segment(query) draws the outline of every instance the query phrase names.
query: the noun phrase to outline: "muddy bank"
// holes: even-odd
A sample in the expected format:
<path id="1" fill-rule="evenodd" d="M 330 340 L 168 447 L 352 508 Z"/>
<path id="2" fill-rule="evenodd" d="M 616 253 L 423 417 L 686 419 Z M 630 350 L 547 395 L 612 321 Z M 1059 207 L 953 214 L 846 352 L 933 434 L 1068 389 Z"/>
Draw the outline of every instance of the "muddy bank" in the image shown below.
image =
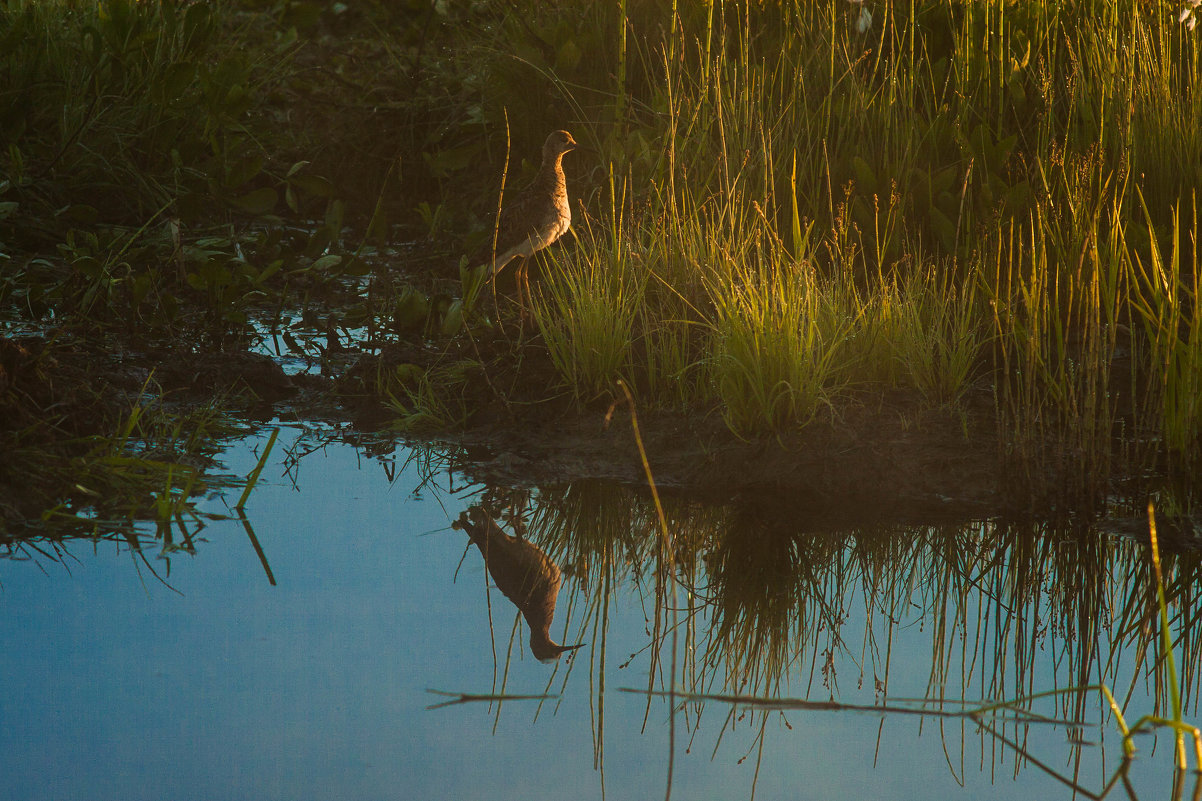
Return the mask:
<path id="1" fill-rule="evenodd" d="M 919 523 L 1021 512 L 1007 503 L 989 398 L 970 399 L 963 412 L 929 408 L 911 394 L 875 392 L 853 397 L 800 430 L 746 441 L 731 434 L 717 410 L 694 414 L 640 408 L 637 419 L 654 478 L 662 492 L 711 502 L 771 506 L 819 528 L 887 522 Z M 7 442 L 40 443 L 68 456 L 81 450 L 88 435 L 108 435 L 142 397 L 183 405 L 216 404 L 243 420 L 264 421 L 277 417 L 353 424 L 354 432 L 392 432 L 398 410 L 387 405 L 380 379 L 409 364 L 425 375 L 436 365 L 468 356 L 414 344 L 386 347 L 377 354 L 344 353 L 321 366 L 321 374 L 286 374 L 277 360 L 260 353 L 178 350 L 108 353 L 101 347 L 28 338 L 4 340 L 0 395 L 6 411 L 1 425 Z M 647 483 L 626 406 L 603 396 L 583 404 L 557 390 L 553 367 L 537 346 L 524 347 L 518 359 L 502 358 L 510 344 L 474 343 L 463 383 L 441 390 L 454 393 L 468 413 L 457 429 L 395 435 L 399 439 L 447 445 L 455 467 L 473 479 L 500 486 L 529 487 L 597 478 L 643 488 Z M 0 506 L 6 519 L 41 513 L 39 506 L 70 490 L 69 474 L 31 496 L 25 485 L 30 472 L 10 462 L 0 477 Z"/>
<path id="2" fill-rule="evenodd" d="M 271 420 L 279 403 L 308 394 L 316 399 L 328 395 L 329 383 L 316 382 L 305 377 L 289 377 L 271 357 L 247 352 L 206 353 L 186 348 L 135 352 L 106 339 L 49 334 L 0 337 L 0 533 L 19 530 L 46 520 L 51 511 L 66 517 L 85 514 L 75 522 L 93 518 L 140 516 L 169 485 L 176 488 L 182 473 L 209 469 L 223 437 L 232 435 L 231 420 Z M 155 473 L 167 471 L 166 485 Z"/>
<path id="3" fill-rule="evenodd" d="M 1005 512 L 996 449 L 996 433 L 988 397 L 967 403 L 965 412 L 927 408 L 916 396 L 901 392 L 875 392 L 852 398 L 798 430 L 747 440 L 733 435 L 717 410 L 694 414 L 640 408 L 639 427 L 655 482 L 665 492 L 690 495 L 712 502 L 753 502 L 757 499 L 797 506 L 813 517 L 833 516 L 847 525 L 878 520 L 906 521 L 974 517 Z M 559 384 L 544 351 L 528 345 L 516 359 L 489 361 L 489 343 L 476 343 L 472 352 L 454 353 L 412 345 L 391 347 L 357 361 L 337 383 L 346 408 L 361 430 L 387 428 L 396 413 L 380 405 L 380 377 L 410 365 L 425 373 L 438 364 L 469 356 L 484 358 L 452 392 L 471 413 L 460 430 L 426 432 L 424 439 L 456 448 L 455 466 L 473 479 L 506 486 L 531 487 L 593 478 L 644 487 L 647 483 L 626 404 L 604 395 L 582 405 L 568 395 L 547 389 Z"/>
<path id="4" fill-rule="evenodd" d="M 712 502 L 768 502 L 803 508 L 809 516 L 840 518 L 844 525 L 887 519 L 901 522 L 948 516 L 973 516 L 1004 512 L 992 449 L 982 436 L 966 440 L 959 420 L 935 410 L 908 417 L 893 412 L 859 409 L 840 420 L 816 420 L 801 433 L 747 442 L 732 436 L 720 419 L 685 417 L 664 412 L 639 415 L 640 430 L 654 479 L 662 491 L 696 496 Z M 602 413 L 566 415 L 540 423 L 516 421 L 510 426 L 477 428 L 443 439 L 463 447 L 462 471 L 479 480 L 518 486 L 561 483 L 582 479 L 601 479 L 636 485 L 648 483 L 631 428 L 629 410 L 618 408 L 607 426 Z"/>

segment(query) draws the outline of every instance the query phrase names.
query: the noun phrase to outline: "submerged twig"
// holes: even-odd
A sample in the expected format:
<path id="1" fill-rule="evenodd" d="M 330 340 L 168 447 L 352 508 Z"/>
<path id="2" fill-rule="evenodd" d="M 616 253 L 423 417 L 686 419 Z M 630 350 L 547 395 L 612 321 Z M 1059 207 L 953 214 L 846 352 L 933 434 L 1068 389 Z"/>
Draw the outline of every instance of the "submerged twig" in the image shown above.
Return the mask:
<path id="1" fill-rule="evenodd" d="M 843 703 L 831 701 L 813 701 L 795 698 L 774 698 L 737 694 L 718 694 L 683 692 L 651 691 L 632 688 L 618 688 L 622 692 L 678 699 L 683 703 L 711 701 L 768 709 L 794 709 L 810 711 L 844 711 L 883 714 L 903 714 L 944 718 L 965 718 L 974 720 L 980 724 L 982 715 L 988 713 L 1000 718 L 995 711 L 1004 709 L 1016 713 L 1014 717 L 1006 717 L 1001 719 L 1015 722 L 1078 726 L 1085 725 L 1078 721 L 1052 718 L 1027 712 L 1009 703 L 1003 704 L 996 703 L 958 710 L 951 710 L 908 707 L 904 706 Z"/>
<path id="2" fill-rule="evenodd" d="M 553 694 L 539 694 L 525 695 L 496 693 L 480 694 L 448 692 L 427 688 L 426 693 L 448 697 L 452 700 L 426 706 L 427 709 L 435 709 L 467 703 L 519 700 L 540 700 L 555 699 L 560 696 Z"/>

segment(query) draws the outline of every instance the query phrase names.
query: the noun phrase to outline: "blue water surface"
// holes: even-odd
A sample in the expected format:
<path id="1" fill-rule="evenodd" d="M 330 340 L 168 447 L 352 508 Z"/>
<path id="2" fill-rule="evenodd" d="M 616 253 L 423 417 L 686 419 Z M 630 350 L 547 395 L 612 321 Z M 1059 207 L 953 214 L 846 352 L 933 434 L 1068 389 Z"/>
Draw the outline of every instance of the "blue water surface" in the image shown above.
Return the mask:
<path id="1" fill-rule="evenodd" d="M 427 691 L 489 693 L 498 688 L 515 611 L 495 589 L 489 596 L 482 558 L 450 524 L 470 496 L 448 491 L 446 475 L 419 490 L 424 477 L 412 464 L 390 481 L 383 468 L 349 445 L 333 443 L 305 457 L 289 475 L 282 456 L 299 432 L 285 428 L 247 512 L 276 582 L 272 587 L 247 534 L 236 520 L 210 522 L 198 535 L 196 554 L 132 553 L 126 543 L 74 541 L 61 563 L 48 559 L 0 562 L 0 677 L 0 782 L 11 799 L 536 799 L 645 799 L 665 796 L 669 742 L 667 705 L 616 689 L 647 687 L 647 601 L 633 585 L 618 586 L 610 613 L 602 730 L 598 734 L 600 654 L 590 645 L 553 665 L 540 664 L 518 642 L 509 661 L 506 693 L 563 694 L 559 700 L 464 704 L 427 710 L 442 699 Z M 710 702 L 698 728 L 679 715 L 672 796 L 681 799 L 729 799 L 756 798 L 864 799 L 1070 798 L 1072 791 L 1028 764 L 1015 774 L 1013 755 L 966 721 L 841 712 L 769 714 L 761 756 L 754 712 L 720 737 L 729 707 Z M 927 639 L 894 645 L 892 687 L 922 696 L 930 669 Z M 1137 785 L 1162 798 L 1171 776 L 1167 738 L 1153 751 L 1149 739 L 1134 774 Z M 1071 773 L 1064 729 L 1031 732 L 1033 751 Z M 1094 731 L 1103 746 L 1087 750 L 1086 784 L 1118 762 L 1118 737 Z M 234 445 L 222 458 L 230 473 L 248 474 L 265 437 Z M 843 667 L 837 700 L 872 703 L 871 672 L 860 689 L 852 667 Z M 808 659 L 791 690 L 822 700 L 833 693 L 810 681 Z M 578 586 L 567 578 L 559 604 L 563 610 Z M 211 511 L 228 512 L 216 496 L 202 504 Z"/>

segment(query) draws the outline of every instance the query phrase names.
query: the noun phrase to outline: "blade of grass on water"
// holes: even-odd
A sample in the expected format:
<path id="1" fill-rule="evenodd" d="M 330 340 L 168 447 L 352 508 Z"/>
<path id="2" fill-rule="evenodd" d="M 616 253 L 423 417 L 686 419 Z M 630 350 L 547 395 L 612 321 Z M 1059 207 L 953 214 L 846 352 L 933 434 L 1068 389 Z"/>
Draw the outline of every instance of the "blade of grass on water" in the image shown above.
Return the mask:
<path id="1" fill-rule="evenodd" d="M 262 470 L 271 452 L 279 432 L 279 429 L 273 429 L 265 448 L 259 459 L 258 463 L 247 478 L 247 483 L 235 507 L 238 510 L 242 510 L 251 492 L 255 486 Z"/>

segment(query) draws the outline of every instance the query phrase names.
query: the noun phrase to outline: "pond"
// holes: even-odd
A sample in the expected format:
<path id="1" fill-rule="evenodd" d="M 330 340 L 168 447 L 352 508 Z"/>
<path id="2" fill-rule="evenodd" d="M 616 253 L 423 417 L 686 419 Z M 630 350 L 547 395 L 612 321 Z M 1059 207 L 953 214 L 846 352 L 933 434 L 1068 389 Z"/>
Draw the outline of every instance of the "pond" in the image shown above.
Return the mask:
<path id="1" fill-rule="evenodd" d="M 0 769 L 10 798 L 173 799 L 610 798 L 684 798 L 1069 798 L 1102 792 L 1124 761 L 1121 732 L 1100 691 L 1078 689 L 1103 681 L 1112 689 L 1128 723 L 1169 706 L 1165 664 L 1157 660 L 1158 615 L 1148 549 L 1133 537 L 968 519 L 848 528 L 831 511 L 759 502 L 711 506 L 696 498 L 664 497 L 670 553 L 648 489 L 593 482 L 531 488 L 485 486 L 459 473 L 455 450 L 348 443 L 331 432 L 285 426 L 241 522 L 216 492 L 200 505 L 215 517 L 165 542 L 148 528 L 136 549 L 128 539 L 17 543 L 0 567 L 2 585 Z M 562 583 L 549 634 L 559 643 L 582 646 L 546 663 L 532 656 L 527 625 L 499 586 L 460 519 L 496 548 L 518 541 L 560 567 Z M 1187 722 L 1196 719 L 1198 650 L 1193 595 L 1199 560 L 1181 552 L 1166 557 L 1166 583 Z M 1193 774 L 1175 778 L 1173 735 L 1163 729 L 1134 738 L 1139 751 L 1110 796 L 1154 797 L 1195 791 Z M 246 476 L 267 440 L 258 434 L 231 446 L 221 458 L 229 472 Z M 524 520 L 522 541 L 499 540 L 490 519 L 511 534 L 514 519 Z M 673 713 L 665 693 L 685 693 Z"/>

